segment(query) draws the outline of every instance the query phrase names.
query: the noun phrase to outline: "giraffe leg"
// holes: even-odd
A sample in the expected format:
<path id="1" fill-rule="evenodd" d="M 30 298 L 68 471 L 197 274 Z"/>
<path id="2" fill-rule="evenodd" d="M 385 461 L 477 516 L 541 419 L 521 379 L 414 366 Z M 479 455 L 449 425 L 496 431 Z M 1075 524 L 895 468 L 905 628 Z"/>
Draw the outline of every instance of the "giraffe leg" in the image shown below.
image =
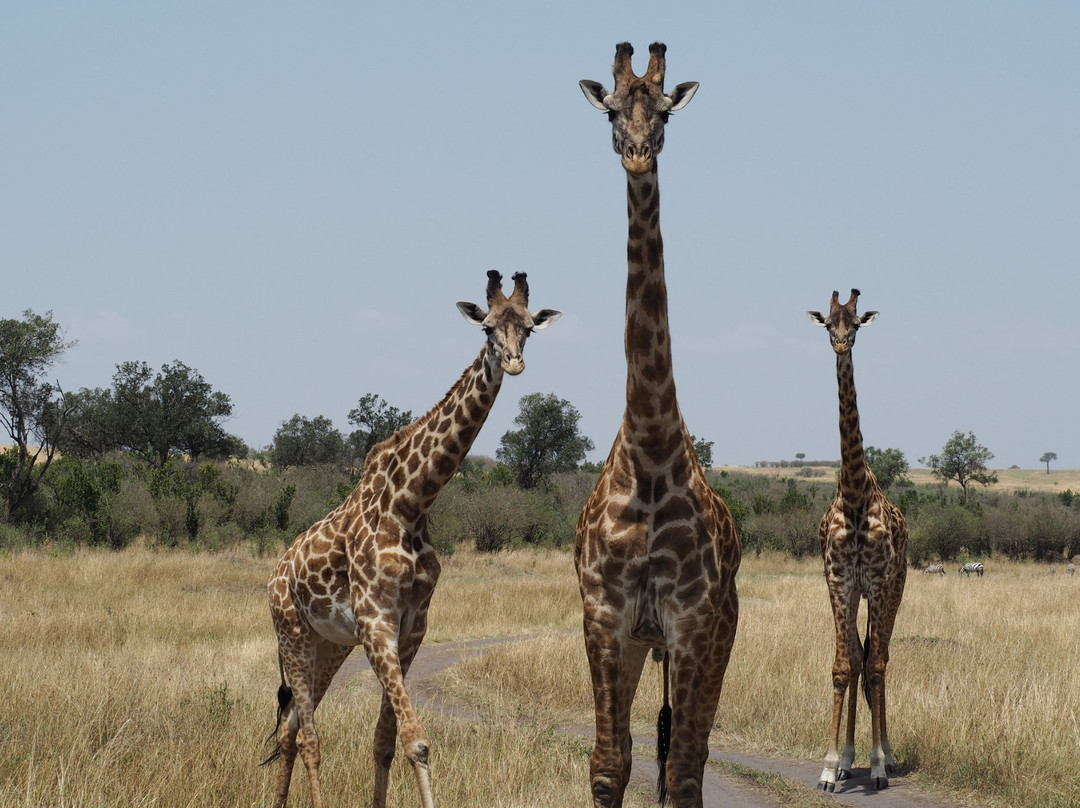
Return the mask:
<path id="1" fill-rule="evenodd" d="M 696 615 L 678 614 L 678 608 L 671 613 L 666 625 L 673 626 L 668 642 L 671 657 L 672 729 L 667 775 L 668 792 L 675 808 L 698 808 L 702 802 L 702 783 L 709 752 L 709 738 L 721 692 L 723 680 L 734 641 L 737 606 L 733 597 L 726 607 L 718 609 L 718 613 L 731 617 L 731 622 L 719 618 L 713 610 Z"/>
<path id="2" fill-rule="evenodd" d="M 845 587 L 829 582 L 833 610 L 836 633 L 836 648 L 832 673 L 833 681 L 833 707 L 828 749 L 818 784 L 819 789 L 829 792 L 835 791 L 837 781 L 850 776 L 854 750 L 854 722 L 858 673 L 858 656 L 853 649 L 858 647 L 857 626 L 858 596 L 847 592 Z M 845 758 L 847 762 L 846 774 L 842 764 L 846 761 L 840 755 L 839 742 L 845 696 L 849 696 L 849 730 L 845 740 Z"/>
<path id="3" fill-rule="evenodd" d="M 716 621 L 713 636 L 711 663 L 706 667 L 698 701 L 696 746 L 697 756 L 696 774 L 702 781 L 709 754 L 709 739 L 715 721 L 716 713 L 722 691 L 723 681 L 729 662 L 736 635 L 738 616 L 738 602 L 733 580 L 726 592 L 729 596 L 725 605 L 717 612 L 725 617 Z"/>
<path id="4" fill-rule="evenodd" d="M 296 732 L 298 728 L 295 712 L 292 707 L 292 697 L 290 692 L 288 705 L 284 705 L 287 709 L 283 711 L 278 731 L 278 747 L 279 763 L 273 808 L 282 808 L 286 805 L 292 773 L 297 753 L 296 740 Z"/>
<path id="5" fill-rule="evenodd" d="M 871 615 L 872 627 L 868 641 L 870 645 L 868 656 L 866 675 L 870 698 L 872 725 L 872 743 L 870 781 L 873 787 L 880 790 L 888 787 L 888 776 L 895 768 L 891 747 L 888 741 L 885 702 L 886 680 L 886 670 L 889 657 L 889 646 L 904 582 L 902 574 L 898 582 L 894 581 L 888 594 L 875 598 L 871 603 Z"/>
<path id="6" fill-rule="evenodd" d="M 590 757 L 590 775 L 591 791 L 595 808 L 620 808 L 632 765 L 632 743 L 629 724 L 630 709 L 649 648 L 620 644 L 608 627 L 597 625 L 595 621 L 586 620 L 585 639 L 593 687 L 596 722 L 596 737 L 593 751 Z"/>
<path id="7" fill-rule="evenodd" d="M 399 651 L 396 627 L 384 620 L 365 625 L 362 630 L 364 647 L 371 665 L 383 687 L 385 701 L 390 705 L 399 730 L 403 750 L 414 770 L 423 808 L 433 808 L 429 769 L 429 744 L 422 726 L 415 714 L 404 685 L 404 673 Z M 376 793 L 372 804 L 379 808 L 385 804 L 385 790 L 389 767 L 380 765 L 376 760 Z M 386 736 L 389 722 L 383 720 L 381 711 L 377 729 L 377 743 Z"/>
<path id="8" fill-rule="evenodd" d="M 385 808 L 390 768 L 394 757 L 397 734 L 397 719 L 391 702 L 384 691 L 374 736 L 373 747 L 373 755 L 375 767 L 375 787 L 372 805 L 376 808 Z M 399 661 L 403 679 L 406 675 L 426 633 L 426 610 L 422 615 L 418 616 L 408 637 L 403 641 L 399 650 Z"/>

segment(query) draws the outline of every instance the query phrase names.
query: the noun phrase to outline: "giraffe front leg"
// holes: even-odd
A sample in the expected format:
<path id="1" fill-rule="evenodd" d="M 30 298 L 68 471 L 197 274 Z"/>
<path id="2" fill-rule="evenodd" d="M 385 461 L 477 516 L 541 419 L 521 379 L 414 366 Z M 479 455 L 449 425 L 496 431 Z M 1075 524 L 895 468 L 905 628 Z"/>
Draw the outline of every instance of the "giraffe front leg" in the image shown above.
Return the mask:
<path id="1" fill-rule="evenodd" d="M 840 762 L 839 747 L 839 737 L 844 701 L 847 689 L 846 683 L 837 679 L 834 674 L 833 711 L 829 737 L 829 747 L 824 760 L 823 769 L 818 782 L 818 789 L 828 792 L 834 792 L 837 782 Z"/>
<path id="2" fill-rule="evenodd" d="M 594 748 L 590 756 L 590 786 L 594 808 L 620 808 L 629 778 L 632 761 L 632 744 L 629 714 L 648 648 L 624 645 L 620 646 L 610 630 L 587 622 L 585 628 L 586 647 L 593 687 L 596 728 Z"/>
<path id="3" fill-rule="evenodd" d="M 414 771 L 423 808 L 433 808 L 433 796 L 430 782 L 429 763 L 430 747 L 423 728 L 414 711 L 404 685 L 404 676 L 422 635 L 413 642 L 407 639 L 400 655 L 395 632 L 384 627 L 365 627 L 363 644 L 372 668 L 376 673 L 384 689 L 383 705 L 376 728 L 374 749 L 375 761 L 375 790 L 373 798 L 373 808 L 385 808 L 390 764 L 393 758 L 394 727 L 396 723 L 404 752 Z"/>

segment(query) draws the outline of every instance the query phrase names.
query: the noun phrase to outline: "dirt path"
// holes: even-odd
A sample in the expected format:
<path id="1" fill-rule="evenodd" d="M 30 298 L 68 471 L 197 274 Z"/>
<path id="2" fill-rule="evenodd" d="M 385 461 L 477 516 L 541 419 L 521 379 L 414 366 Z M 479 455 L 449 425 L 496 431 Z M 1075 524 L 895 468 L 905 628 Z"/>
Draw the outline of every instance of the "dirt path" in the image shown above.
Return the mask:
<path id="1" fill-rule="evenodd" d="M 479 656 L 494 646 L 525 640 L 529 637 L 515 636 L 421 646 L 408 675 L 410 696 L 419 708 L 477 721 L 485 720 L 484 716 L 472 708 L 452 702 L 440 691 L 436 679 L 440 672 L 468 658 Z M 838 805 L 869 806 L 876 808 L 960 808 L 960 804 L 919 791 L 902 776 L 893 777 L 887 790 L 875 791 L 869 788 L 869 768 L 856 768 L 854 777 L 843 784 L 843 789 L 830 796 Z M 710 766 L 705 770 L 703 808 L 776 808 L 781 804 L 776 798 L 741 778 L 729 775 L 718 767 Z M 821 768 L 821 761 L 795 760 L 752 756 L 734 750 L 712 749 L 710 760 L 732 763 L 764 773 L 779 775 L 815 791 Z M 632 780 L 650 788 L 655 786 L 656 766 L 654 758 L 655 738 L 635 736 Z M 331 686 L 331 693 L 359 674 L 370 675 L 371 687 L 379 687 L 363 654 L 356 652 L 348 658 Z M 590 740 L 593 736 L 591 727 L 562 727 L 560 731 Z"/>

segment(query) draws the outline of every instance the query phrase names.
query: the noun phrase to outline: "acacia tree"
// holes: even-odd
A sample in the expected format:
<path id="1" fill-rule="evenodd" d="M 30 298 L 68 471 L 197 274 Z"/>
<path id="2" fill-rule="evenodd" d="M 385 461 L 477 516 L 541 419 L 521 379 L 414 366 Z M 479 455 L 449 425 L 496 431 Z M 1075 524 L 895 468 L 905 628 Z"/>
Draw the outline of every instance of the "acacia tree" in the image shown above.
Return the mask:
<path id="1" fill-rule="evenodd" d="M 0 319 L 0 421 L 14 446 L 0 458 L 0 485 L 4 490 L 6 509 L 4 518 L 11 518 L 37 490 L 55 455 L 57 443 L 61 440 L 67 419 L 74 405 L 73 398 L 65 395 L 58 385 L 43 381 L 47 370 L 75 341 L 66 342 L 59 325 L 53 321 L 51 311 L 41 316 L 28 309 L 23 312 L 23 319 Z"/>
<path id="2" fill-rule="evenodd" d="M 509 468 L 520 488 L 527 489 L 534 488 L 544 479 L 556 472 L 574 470 L 589 451 L 595 448 L 591 439 L 578 432 L 580 413 L 567 401 L 550 394 L 533 393 L 522 397 L 519 402 L 520 412 L 514 421 L 521 429 L 508 431 L 502 436 L 496 457 Z"/>
<path id="3" fill-rule="evenodd" d="M 903 452 L 899 449 L 891 448 L 882 449 L 872 446 L 867 446 L 864 451 L 865 460 L 882 488 L 889 488 L 894 482 L 901 485 L 910 484 L 907 474 L 909 467 Z"/>
<path id="4" fill-rule="evenodd" d="M 987 448 L 979 444 L 971 430 L 965 435 L 957 429 L 943 447 L 942 455 L 932 455 L 919 461 L 929 467 L 933 475 L 947 484 L 951 480 L 957 480 L 963 491 L 963 501 L 966 502 L 968 497 L 968 486 L 973 482 L 988 486 L 997 482 L 997 474 L 987 469 L 986 465 L 994 456 Z"/>
<path id="5" fill-rule="evenodd" d="M 1050 470 L 1049 466 L 1050 462 L 1055 461 L 1058 459 L 1055 452 L 1045 452 L 1040 458 L 1040 462 L 1044 463 L 1046 464 L 1047 472 L 1045 473 L 1049 474 Z"/>
<path id="6" fill-rule="evenodd" d="M 712 448 L 716 443 L 713 441 L 707 441 L 703 438 L 698 438 L 695 436 L 690 436 L 694 449 L 699 461 L 703 467 L 708 468 L 713 465 Z"/>
<path id="7" fill-rule="evenodd" d="M 345 440 L 339 431 L 333 428 L 331 420 L 321 415 L 311 419 L 295 414 L 292 418 L 282 424 L 275 433 L 270 453 L 273 464 L 282 467 L 298 466 L 337 462 L 342 459 L 345 446 Z"/>
<path id="8" fill-rule="evenodd" d="M 354 461 L 363 464 L 371 450 L 376 444 L 388 438 L 401 428 L 409 424 L 414 420 L 411 411 L 402 411 L 390 405 L 377 394 L 367 393 L 359 399 L 357 406 L 348 413 L 348 422 L 358 428 L 348 436 L 348 447 Z"/>
<path id="9" fill-rule="evenodd" d="M 215 457 L 226 455 L 238 441 L 224 432 L 220 422 L 233 413 L 229 396 L 214 390 L 197 371 L 177 360 L 163 366 L 156 375 L 145 362 L 125 362 L 117 366 L 109 410 L 109 434 L 118 447 L 132 451 L 156 468 L 163 468 L 174 451 L 185 453 L 195 460 L 204 455 Z"/>

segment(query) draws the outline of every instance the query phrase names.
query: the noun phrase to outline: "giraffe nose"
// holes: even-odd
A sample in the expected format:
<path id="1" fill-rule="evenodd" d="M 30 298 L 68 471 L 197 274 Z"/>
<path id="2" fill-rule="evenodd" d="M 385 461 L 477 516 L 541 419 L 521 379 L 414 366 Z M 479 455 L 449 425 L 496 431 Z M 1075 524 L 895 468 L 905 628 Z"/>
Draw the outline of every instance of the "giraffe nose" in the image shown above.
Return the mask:
<path id="1" fill-rule="evenodd" d="M 524 369 L 525 365 L 521 352 L 513 353 L 508 352 L 504 354 L 502 364 L 504 371 L 512 376 L 520 374 Z"/>

